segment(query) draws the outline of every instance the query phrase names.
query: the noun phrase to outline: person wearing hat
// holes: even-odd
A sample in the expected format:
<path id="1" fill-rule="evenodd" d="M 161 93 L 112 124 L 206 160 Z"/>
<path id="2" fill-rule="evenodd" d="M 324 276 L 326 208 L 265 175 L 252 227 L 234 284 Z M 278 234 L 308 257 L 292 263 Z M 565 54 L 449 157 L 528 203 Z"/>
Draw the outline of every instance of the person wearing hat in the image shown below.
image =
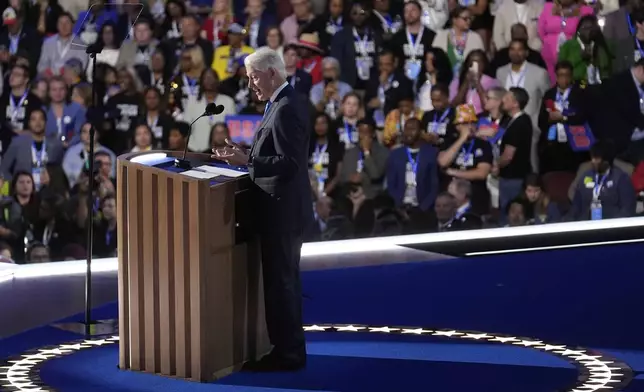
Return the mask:
<path id="1" fill-rule="evenodd" d="M 404 125 L 402 136 L 403 147 L 390 151 L 386 174 L 386 185 L 387 191 L 401 214 L 408 224 L 409 228 L 408 232 L 424 232 L 429 229 L 430 219 L 430 214 L 439 190 L 438 167 L 436 160 L 436 148 L 432 145 L 424 142 L 421 137 L 421 121 L 416 118 L 410 118 Z"/>
<path id="2" fill-rule="evenodd" d="M 25 25 L 22 17 L 12 8 L 8 7 L 3 11 L 2 16 L 3 25 L 7 27 L 0 34 L 0 64 L 4 70 L 8 69 L 10 57 L 17 55 L 21 51 L 26 52 L 31 65 L 30 70 L 32 74 L 35 74 L 36 65 L 39 59 L 41 51 L 42 41 L 37 32 L 30 25 Z"/>
<path id="3" fill-rule="evenodd" d="M 478 119 L 473 105 L 466 104 L 457 106 L 454 121 L 456 132 L 446 136 L 444 141 L 441 145 L 441 151 L 438 156 L 438 163 L 445 171 L 441 182 L 444 186 L 450 183 L 453 178 L 468 180 L 472 186 L 472 198 L 471 212 L 481 215 L 489 214 L 490 204 L 490 195 L 486 185 L 486 181 L 493 165 L 493 153 L 490 143 L 475 136 Z"/>
<path id="4" fill-rule="evenodd" d="M 212 67 L 216 72 L 220 80 L 224 81 L 228 78 L 234 75 L 238 67 L 238 59 L 254 52 L 253 48 L 244 44 L 244 32 L 242 26 L 237 23 L 231 23 L 228 28 L 228 45 L 224 45 L 217 48 L 214 53 Z"/>
<path id="5" fill-rule="evenodd" d="M 410 119 L 415 118 L 419 120 L 423 119 L 423 112 L 419 110 L 415 106 L 415 96 L 412 89 L 407 89 L 405 90 L 400 90 L 398 98 L 398 107 L 390 111 L 387 115 L 385 120 L 383 138 L 384 145 L 390 148 L 393 148 L 401 144 L 405 123 Z"/>
<path id="6" fill-rule="evenodd" d="M 300 57 L 300 60 L 297 67 L 305 71 L 311 75 L 313 85 L 314 85 L 322 81 L 323 77 L 322 72 L 322 56 L 323 52 L 319 45 L 319 39 L 317 33 L 302 33 L 295 44 L 298 48 L 298 52 Z"/>

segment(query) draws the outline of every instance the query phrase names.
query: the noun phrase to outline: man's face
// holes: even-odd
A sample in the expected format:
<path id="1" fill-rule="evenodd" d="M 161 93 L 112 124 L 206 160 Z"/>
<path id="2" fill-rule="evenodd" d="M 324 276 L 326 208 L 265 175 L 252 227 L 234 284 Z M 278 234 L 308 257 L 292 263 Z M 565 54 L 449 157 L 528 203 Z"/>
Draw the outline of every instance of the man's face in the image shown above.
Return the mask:
<path id="1" fill-rule="evenodd" d="M 518 42 L 512 42 L 509 48 L 509 55 L 510 59 L 513 64 L 520 64 L 524 62 L 527 56 L 526 51 L 524 45 Z"/>
<path id="2" fill-rule="evenodd" d="M 504 111 L 508 112 L 514 109 L 516 105 L 516 100 L 512 92 L 507 92 L 503 97 L 502 102 L 502 106 Z"/>
<path id="3" fill-rule="evenodd" d="M 414 144 L 419 138 L 420 134 L 420 127 L 417 121 L 407 121 L 404 126 L 403 137 L 405 144 L 410 145 Z"/>
<path id="4" fill-rule="evenodd" d="M 289 50 L 284 51 L 283 56 L 284 62 L 286 67 L 289 68 L 296 67 L 299 60 L 299 57 L 297 51 L 292 49 L 287 49 Z"/>
<path id="5" fill-rule="evenodd" d="M 454 216 L 456 209 L 455 203 L 453 199 L 445 196 L 441 196 L 436 199 L 435 206 L 435 210 L 436 216 L 439 222 L 446 222 L 450 220 Z"/>
<path id="6" fill-rule="evenodd" d="M 227 139 L 228 137 L 228 133 L 225 127 L 219 125 L 214 128 L 213 133 L 213 141 L 212 141 L 216 146 L 220 146 L 225 144 L 226 137 Z"/>
<path id="7" fill-rule="evenodd" d="M 525 224 L 525 219 L 524 210 L 522 205 L 518 203 L 513 203 L 510 207 L 508 213 L 508 220 L 509 226 L 520 226 Z"/>
<path id="8" fill-rule="evenodd" d="M 39 111 L 35 111 L 31 113 L 29 120 L 29 128 L 31 132 L 37 134 L 41 134 L 45 131 L 45 127 L 46 121 L 43 113 Z"/>
<path id="9" fill-rule="evenodd" d="M 49 94 L 51 101 L 55 102 L 59 102 L 63 101 L 66 97 L 67 93 L 67 86 L 63 83 L 59 81 L 52 81 L 49 85 Z"/>
<path id="10" fill-rule="evenodd" d="M 253 18 L 257 18 L 260 17 L 263 10 L 263 2 L 260 0 L 248 0 L 246 10 L 249 16 Z"/>
<path id="11" fill-rule="evenodd" d="M 567 68 L 561 68 L 556 71 L 556 82 L 559 87 L 563 89 L 567 88 L 571 85 L 572 81 L 572 75 L 571 71 Z"/>
<path id="12" fill-rule="evenodd" d="M 48 249 L 43 246 L 39 246 L 32 249 L 30 256 L 30 263 L 43 263 L 50 262 L 50 258 Z"/>
<path id="13" fill-rule="evenodd" d="M 243 36 L 244 35 L 235 33 L 229 32 L 227 38 L 228 36 L 229 45 L 235 47 L 236 47 L 240 46 L 243 41 Z"/>
<path id="14" fill-rule="evenodd" d="M 387 74 L 391 74 L 394 70 L 395 66 L 395 61 L 392 55 L 388 54 L 384 54 L 379 57 L 379 67 L 380 71 Z"/>
<path id="15" fill-rule="evenodd" d="M 9 79 L 9 84 L 12 88 L 15 87 L 22 87 L 26 84 L 28 79 L 25 70 L 19 67 L 14 67 L 11 71 Z"/>
<path id="16" fill-rule="evenodd" d="M 57 24 L 57 29 L 60 36 L 66 37 L 72 34 L 72 24 L 70 19 L 66 16 L 61 16 L 63 17 L 59 17 Z"/>
<path id="17" fill-rule="evenodd" d="M 116 202 L 114 198 L 109 198 L 104 201 L 102 209 L 102 213 L 105 219 L 108 220 L 112 220 L 116 218 Z"/>
<path id="18" fill-rule="evenodd" d="M 336 80 L 339 76 L 336 69 L 334 65 L 332 64 L 324 63 L 322 71 L 324 80 L 325 79 Z"/>
<path id="19" fill-rule="evenodd" d="M 110 176 L 111 172 L 111 161 L 110 157 L 103 155 L 101 155 L 96 158 L 96 163 L 100 163 L 99 174 L 104 177 L 108 178 Z"/>
<path id="20" fill-rule="evenodd" d="M 134 33 L 135 39 L 137 43 L 147 43 L 151 40 L 152 36 L 152 32 L 148 24 L 146 23 L 137 23 L 134 29 Z"/>
<path id="21" fill-rule="evenodd" d="M 359 27 L 365 26 L 364 25 L 368 17 L 368 13 L 362 6 L 358 5 L 354 5 L 351 10 L 351 19 L 354 25 L 355 25 Z"/>
<path id="22" fill-rule="evenodd" d="M 186 38 L 192 38 L 196 37 L 198 32 L 200 28 L 199 24 L 191 17 L 184 17 L 181 21 L 181 27 L 182 35 Z"/>
<path id="23" fill-rule="evenodd" d="M 431 92 L 431 98 L 434 109 L 441 111 L 446 109 L 448 105 L 448 98 L 440 91 L 435 90 Z"/>
<path id="24" fill-rule="evenodd" d="M 265 71 L 254 70 L 254 69 L 247 67 L 248 80 L 248 85 L 249 89 L 253 91 L 256 95 L 259 101 L 267 101 L 273 93 L 273 85 L 271 81 L 275 75 L 275 71 L 273 69 L 269 69 Z"/>
<path id="25" fill-rule="evenodd" d="M 411 3 L 407 3 L 404 8 L 404 18 L 406 25 L 413 24 L 419 21 L 420 17 L 420 11 L 417 6 L 416 4 Z"/>
<path id="26" fill-rule="evenodd" d="M 310 8 L 310 5 L 309 0 L 291 0 L 291 4 L 295 15 L 297 19 L 304 19 L 308 16 Z"/>

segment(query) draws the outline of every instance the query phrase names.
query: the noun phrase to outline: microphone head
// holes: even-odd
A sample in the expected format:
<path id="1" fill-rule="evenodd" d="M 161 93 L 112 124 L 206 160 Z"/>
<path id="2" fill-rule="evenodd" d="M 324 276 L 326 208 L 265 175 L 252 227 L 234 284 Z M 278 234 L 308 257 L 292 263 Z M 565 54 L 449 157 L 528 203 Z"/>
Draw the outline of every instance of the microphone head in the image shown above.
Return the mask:
<path id="1" fill-rule="evenodd" d="M 206 107 L 205 111 L 205 115 L 211 116 L 221 114 L 224 110 L 224 106 L 222 105 L 218 105 L 214 103 L 209 103 Z"/>

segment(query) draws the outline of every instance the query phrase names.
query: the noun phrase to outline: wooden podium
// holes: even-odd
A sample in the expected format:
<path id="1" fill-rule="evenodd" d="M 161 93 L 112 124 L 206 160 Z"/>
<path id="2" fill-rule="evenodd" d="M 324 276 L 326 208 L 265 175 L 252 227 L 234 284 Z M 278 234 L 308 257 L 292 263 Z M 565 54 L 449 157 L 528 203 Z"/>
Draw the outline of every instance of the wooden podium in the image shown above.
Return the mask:
<path id="1" fill-rule="evenodd" d="M 197 381 L 210 381 L 233 373 L 246 361 L 260 357 L 270 349 L 265 322 L 259 246 L 248 233 L 248 189 L 250 182 L 247 176 L 235 178 L 198 179 L 181 174 L 169 162 L 155 164 L 148 159 L 159 158 L 159 151 L 123 155 L 118 158 L 117 174 L 119 329 L 119 368 L 177 377 Z M 210 157 L 205 154 L 188 154 L 195 166 L 208 163 Z M 166 151 L 169 158 L 179 154 Z"/>

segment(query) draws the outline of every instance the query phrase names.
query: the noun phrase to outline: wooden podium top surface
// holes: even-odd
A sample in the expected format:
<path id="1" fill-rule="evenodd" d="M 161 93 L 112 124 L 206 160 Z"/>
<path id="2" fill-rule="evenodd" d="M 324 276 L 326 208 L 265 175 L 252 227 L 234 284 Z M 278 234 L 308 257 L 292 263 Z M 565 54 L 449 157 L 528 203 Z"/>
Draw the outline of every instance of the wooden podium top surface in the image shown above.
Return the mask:
<path id="1" fill-rule="evenodd" d="M 189 180 L 208 182 L 210 186 L 215 186 L 227 182 L 240 180 L 248 178 L 248 171 L 246 167 L 232 166 L 222 162 L 214 160 L 210 157 L 210 154 L 189 152 L 185 159 L 191 162 L 192 169 L 185 169 L 174 166 L 174 159 L 182 156 L 182 152 L 174 151 L 152 150 L 153 151 L 136 152 L 124 154 L 118 157 L 118 161 L 127 165 L 133 164 L 145 166 L 169 173 L 182 174 L 184 179 Z M 211 178 L 203 178 L 189 175 L 185 172 L 192 170 L 194 174 L 213 175 L 199 168 L 201 166 L 206 166 L 228 170 L 240 173 L 240 176 L 236 176 L 216 175 Z"/>

